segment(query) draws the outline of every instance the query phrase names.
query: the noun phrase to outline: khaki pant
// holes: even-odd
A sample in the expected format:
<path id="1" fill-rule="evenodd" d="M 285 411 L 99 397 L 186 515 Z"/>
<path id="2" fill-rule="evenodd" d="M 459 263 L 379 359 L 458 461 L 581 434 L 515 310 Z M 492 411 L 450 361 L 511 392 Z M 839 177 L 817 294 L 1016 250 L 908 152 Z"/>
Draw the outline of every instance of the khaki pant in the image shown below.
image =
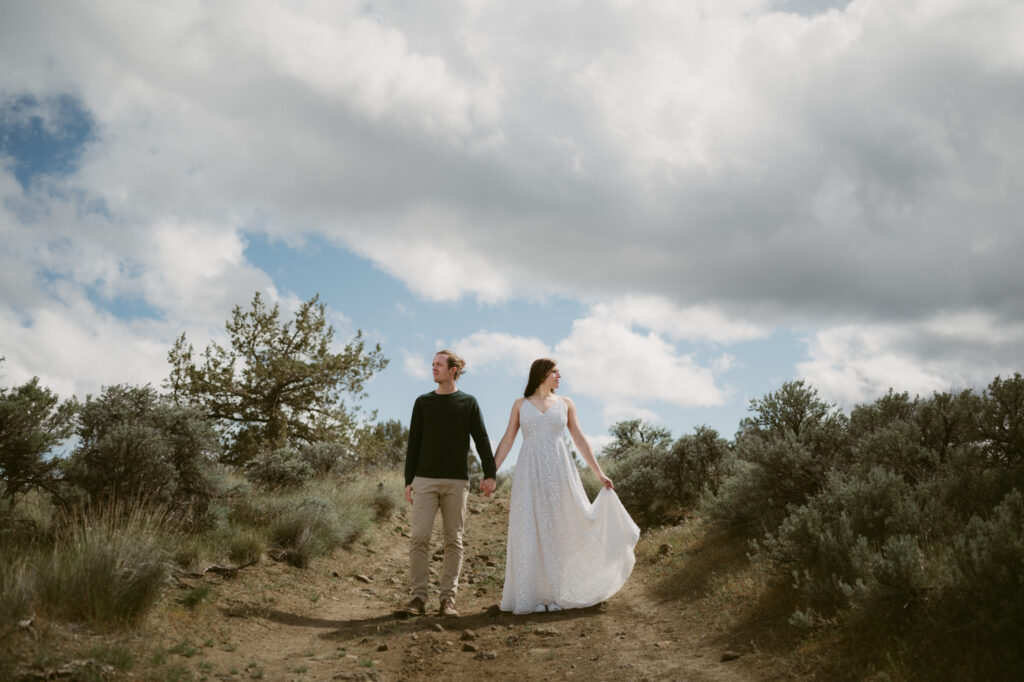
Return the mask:
<path id="1" fill-rule="evenodd" d="M 428 592 L 428 578 L 429 544 L 436 514 L 439 508 L 442 516 L 444 547 L 443 565 L 440 586 L 440 600 L 455 599 L 463 556 L 463 544 L 462 540 L 469 489 L 469 481 L 458 479 L 425 478 L 416 476 L 412 483 L 411 537 L 409 557 L 412 588 L 412 597 L 418 597 L 426 603 Z"/>

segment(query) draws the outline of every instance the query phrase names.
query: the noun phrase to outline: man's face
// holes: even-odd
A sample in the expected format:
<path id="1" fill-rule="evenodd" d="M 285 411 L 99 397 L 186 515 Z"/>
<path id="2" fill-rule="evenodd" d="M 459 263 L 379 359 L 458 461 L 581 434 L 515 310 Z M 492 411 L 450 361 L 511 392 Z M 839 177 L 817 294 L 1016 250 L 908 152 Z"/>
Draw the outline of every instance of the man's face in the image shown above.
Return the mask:
<path id="1" fill-rule="evenodd" d="M 443 383 L 454 379 L 456 368 L 448 368 L 448 355 L 439 353 L 433 358 L 432 368 L 433 380 L 437 383 Z"/>

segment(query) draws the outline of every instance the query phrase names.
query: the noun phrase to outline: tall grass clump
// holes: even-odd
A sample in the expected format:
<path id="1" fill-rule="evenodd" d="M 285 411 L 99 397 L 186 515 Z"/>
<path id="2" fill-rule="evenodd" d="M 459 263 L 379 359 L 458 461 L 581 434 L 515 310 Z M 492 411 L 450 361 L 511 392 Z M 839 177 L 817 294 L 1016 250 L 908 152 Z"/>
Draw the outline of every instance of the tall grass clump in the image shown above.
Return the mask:
<path id="1" fill-rule="evenodd" d="M 0 558 L 0 644 L 12 632 L 16 629 L 18 621 L 22 619 L 28 611 L 30 604 L 30 597 L 25 570 L 25 563 L 22 558 L 5 552 Z"/>
<path id="2" fill-rule="evenodd" d="M 328 477 L 314 482 L 301 492 L 279 492 L 274 496 L 268 496 L 258 503 L 252 500 L 240 505 L 228 516 L 241 526 L 246 522 L 266 521 L 266 536 L 272 550 L 282 559 L 298 567 L 307 566 L 315 558 L 328 555 L 338 548 L 348 546 L 377 521 L 388 517 L 401 501 L 403 485 L 398 474 L 389 474 L 382 480 L 363 477 L 352 482 L 344 482 Z"/>
<path id="3" fill-rule="evenodd" d="M 38 555 L 35 567 L 34 593 L 41 607 L 53 617 L 110 626 L 125 626 L 137 622 L 158 600 L 168 577 L 173 549 L 164 517 L 142 504 L 132 506 L 114 505 L 73 515 L 51 549 Z"/>

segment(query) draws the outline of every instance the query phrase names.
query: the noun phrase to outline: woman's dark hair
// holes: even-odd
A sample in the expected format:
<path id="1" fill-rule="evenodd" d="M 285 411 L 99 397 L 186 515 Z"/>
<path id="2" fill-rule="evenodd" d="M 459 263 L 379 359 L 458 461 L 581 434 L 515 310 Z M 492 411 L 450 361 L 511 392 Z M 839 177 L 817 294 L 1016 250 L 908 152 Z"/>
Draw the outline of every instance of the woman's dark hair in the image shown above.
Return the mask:
<path id="1" fill-rule="evenodd" d="M 532 395 L 544 381 L 552 370 L 557 366 L 554 360 L 546 358 L 541 358 L 534 361 L 531 366 L 528 379 L 528 382 L 524 391 L 524 397 L 528 397 Z"/>

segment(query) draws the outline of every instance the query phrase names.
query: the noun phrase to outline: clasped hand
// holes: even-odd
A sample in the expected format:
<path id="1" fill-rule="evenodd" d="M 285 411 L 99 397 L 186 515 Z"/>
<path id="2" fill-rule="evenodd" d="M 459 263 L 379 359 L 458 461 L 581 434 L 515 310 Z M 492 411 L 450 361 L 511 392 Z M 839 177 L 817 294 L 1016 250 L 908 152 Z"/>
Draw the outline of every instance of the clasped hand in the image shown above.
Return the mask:
<path id="1" fill-rule="evenodd" d="M 481 480 L 479 488 L 480 492 L 483 492 L 484 495 L 488 497 L 495 491 L 496 487 L 496 482 L 494 478 L 489 478 Z"/>

